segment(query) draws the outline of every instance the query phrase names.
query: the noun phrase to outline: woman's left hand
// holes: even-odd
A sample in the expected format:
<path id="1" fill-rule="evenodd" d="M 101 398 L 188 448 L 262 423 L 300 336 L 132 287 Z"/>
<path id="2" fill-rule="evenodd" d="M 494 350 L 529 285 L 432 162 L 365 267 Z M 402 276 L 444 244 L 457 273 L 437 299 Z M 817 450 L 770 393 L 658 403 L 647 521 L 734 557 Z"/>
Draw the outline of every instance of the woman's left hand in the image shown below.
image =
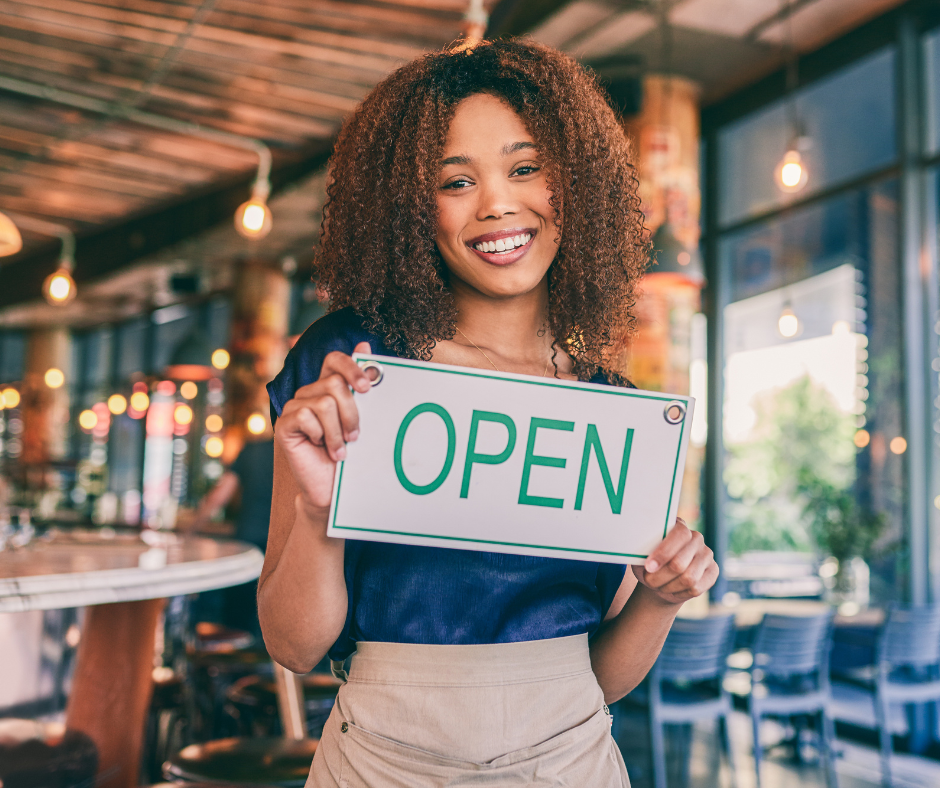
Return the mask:
<path id="1" fill-rule="evenodd" d="M 654 593 L 665 602 L 672 604 L 680 604 L 705 592 L 713 586 L 720 572 L 711 549 L 705 545 L 702 534 L 692 530 L 678 517 L 676 525 L 648 557 L 643 565 L 634 565 L 633 570 L 638 582 Z"/>

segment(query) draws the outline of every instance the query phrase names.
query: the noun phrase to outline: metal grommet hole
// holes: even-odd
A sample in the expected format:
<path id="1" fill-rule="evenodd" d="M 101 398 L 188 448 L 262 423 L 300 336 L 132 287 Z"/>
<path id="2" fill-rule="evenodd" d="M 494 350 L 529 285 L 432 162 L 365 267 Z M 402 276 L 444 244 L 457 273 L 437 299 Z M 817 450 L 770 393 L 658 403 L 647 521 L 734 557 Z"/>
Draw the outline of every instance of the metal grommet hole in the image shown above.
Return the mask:
<path id="1" fill-rule="evenodd" d="M 664 409 L 664 417 L 667 423 L 675 425 L 680 423 L 685 419 L 686 413 L 686 407 L 684 403 L 677 401 L 668 402 Z"/>
<path id="2" fill-rule="evenodd" d="M 341 732 L 345 734 L 348 730 L 348 724 L 344 721 L 341 725 Z"/>
<path id="3" fill-rule="evenodd" d="M 384 375 L 383 367 L 377 362 L 369 360 L 361 364 L 361 369 L 369 379 L 372 387 L 379 385 L 383 379 Z"/>

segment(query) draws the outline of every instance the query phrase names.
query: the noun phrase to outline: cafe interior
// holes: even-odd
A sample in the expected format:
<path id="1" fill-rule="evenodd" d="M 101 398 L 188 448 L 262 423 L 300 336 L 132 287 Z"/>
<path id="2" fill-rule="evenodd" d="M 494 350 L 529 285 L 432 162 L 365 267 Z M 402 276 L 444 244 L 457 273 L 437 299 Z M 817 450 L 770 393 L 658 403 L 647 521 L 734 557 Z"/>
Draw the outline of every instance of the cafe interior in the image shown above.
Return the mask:
<path id="1" fill-rule="evenodd" d="M 696 398 L 678 513 L 714 550 L 722 575 L 708 597 L 686 603 L 646 681 L 612 708 L 612 731 L 636 788 L 676 786 L 940 786 L 940 3 L 919 0 L 0 0 L 0 786 L 125 787 L 172 783 L 302 786 L 340 684 L 326 661 L 303 677 L 272 663 L 250 610 L 265 547 L 273 436 L 266 388 L 299 335 L 329 309 L 314 269 L 329 152 L 344 119 L 379 81 L 405 62 L 457 40 L 523 36 L 569 53 L 597 75 L 631 140 L 653 255 L 635 307 L 636 329 L 611 353 L 610 364 L 641 388 Z"/>

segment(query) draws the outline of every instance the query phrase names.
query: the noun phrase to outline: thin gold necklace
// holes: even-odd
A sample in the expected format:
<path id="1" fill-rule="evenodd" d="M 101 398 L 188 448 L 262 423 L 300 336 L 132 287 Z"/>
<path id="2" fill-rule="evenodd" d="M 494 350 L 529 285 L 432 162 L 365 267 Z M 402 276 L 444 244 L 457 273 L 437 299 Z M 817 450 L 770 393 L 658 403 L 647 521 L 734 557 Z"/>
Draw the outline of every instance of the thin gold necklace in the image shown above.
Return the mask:
<path id="1" fill-rule="evenodd" d="M 472 346 L 480 352 L 496 371 L 502 372 L 487 354 L 460 329 L 455 326 L 457 332 L 461 334 Z M 549 364 L 551 359 L 548 359 L 542 372 L 540 377 L 545 377 L 548 369 Z"/>

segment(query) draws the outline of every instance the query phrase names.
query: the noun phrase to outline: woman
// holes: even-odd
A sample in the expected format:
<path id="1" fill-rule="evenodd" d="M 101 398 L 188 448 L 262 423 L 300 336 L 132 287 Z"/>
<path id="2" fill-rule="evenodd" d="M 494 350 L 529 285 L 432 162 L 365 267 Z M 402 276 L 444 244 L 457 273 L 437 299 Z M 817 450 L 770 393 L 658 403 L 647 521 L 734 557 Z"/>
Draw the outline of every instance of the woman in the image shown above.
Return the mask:
<path id="1" fill-rule="evenodd" d="M 333 539 L 325 536 L 335 464 L 360 432 L 351 389 L 365 395 L 371 383 L 349 356 L 354 350 L 538 376 L 629 385 L 602 366 L 605 353 L 626 327 L 635 286 L 647 260 L 634 171 L 621 127 L 592 80 L 572 59 L 534 44 L 502 41 L 425 56 L 392 74 L 367 97 L 339 135 L 331 166 L 318 263 L 321 285 L 331 296 L 333 312 L 308 329 L 269 388 L 276 425 L 275 481 L 270 536 L 259 588 L 259 612 L 271 657 L 296 672 L 307 672 L 327 653 L 336 662 L 356 652 L 315 758 L 308 786 L 574 785 L 619 786 L 630 784 L 618 749 L 611 739 L 607 705 L 632 690 L 653 664 L 680 604 L 710 588 L 719 572 L 708 547 L 680 521 L 641 567 L 617 565 Z"/>

